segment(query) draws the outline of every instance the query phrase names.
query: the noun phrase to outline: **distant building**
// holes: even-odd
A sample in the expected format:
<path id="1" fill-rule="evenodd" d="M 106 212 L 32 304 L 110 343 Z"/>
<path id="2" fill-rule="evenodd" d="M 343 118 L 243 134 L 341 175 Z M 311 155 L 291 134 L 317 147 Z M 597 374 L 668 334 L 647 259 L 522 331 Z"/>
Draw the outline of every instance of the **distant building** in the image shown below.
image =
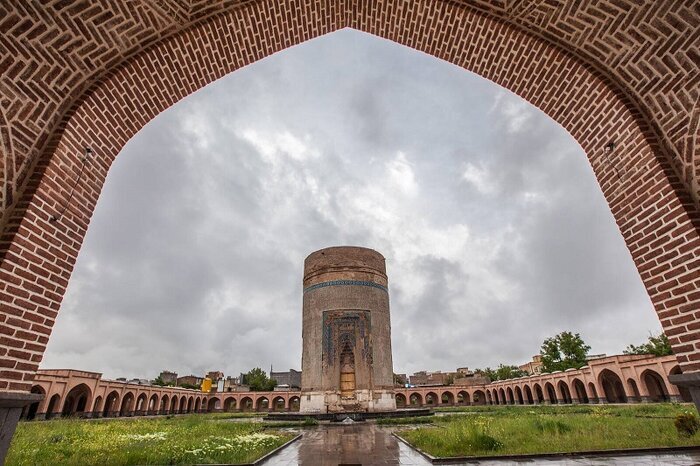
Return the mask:
<path id="1" fill-rule="evenodd" d="M 162 371 L 159 375 L 160 380 L 165 384 L 168 385 L 173 385 L 177 383 L 177 373 L 169 371 L 165 370 L 167 371 Z"/>
<path id="2" fill-rule="evenodd" d="M 141 385 L 148 386 L 152 385 L 151 381 L 147 379 L 144 379 L 134 378 L 129 380 L 128 379 L 127 383 L 132 384 L 136 384 Z"/>
<path id="3" fill-rule="evenodd" d="M 203 377 L 199 377 L 192 375 L 187 375 L 189 376 L 178 377 L 177 380 L 177 385 L 179 386 L 183 386 L 183 384 L 191 386 L 200 386 L 203 380 Z"/>
<path id="4" fill-rule="evenodd" d="M 409 381 L 411 385 L 419 386 L 438 385 L 446 385 L 452 383 L 458 374 L 454 372 L 449 372 L 435 371 L 431 372 L 427 371 L 419 371 L 409 377 Z"/>
<path id="5" fill-rule="evenodd" d="M 212 380 L 213 384 L 215 384 L 220 380 L 224 378 L 224 373 L 220 371 L 211 371 L 207 373 L 206 377 L 210 378 Z"/>
<path id="6" fill-rule="evenodd" d="M 478 375 L 471 371 L 460 373 L 458 369 L 457 374 L 454 379 L 454 385 L 465 386 L 484 385 L 490 383 L 491 381 L 489 378 L 480 374 Z"/>
<path id="7" fill-rule="evenodd" d="M 408 376 L 405 374 L 394 374 L 394 385 L 404 387 L 407 383 L 408 385 Z"/>
<path id="8" fill-rule="evenodd" d="M 529 375 L 537 375 L 541 374 L 542 370 L 542 356 L 539 354 L 533 356 L 531 361 L 519 366 L 518 365 L 519 369 L 525 372 Z"/>
<path id="9" fill-rule="evenodd" d="M 221 391 L 224 392 L 229 392 L 236 391 L 236 387 L 240 386 L 239 379 L 240 378 L 228 376 L 222 382 L 221 387 L 222 387 Z"/>
<path id="10" fill-rule="evenodd" d="M 292 369 L 288 371 L 280 372 L 270 372 L 270 379 L 275 380 L 278 386 L 284 387 L 295 388 L 297 389 L 301 387 L 301 376 L 302 372 Z"/>

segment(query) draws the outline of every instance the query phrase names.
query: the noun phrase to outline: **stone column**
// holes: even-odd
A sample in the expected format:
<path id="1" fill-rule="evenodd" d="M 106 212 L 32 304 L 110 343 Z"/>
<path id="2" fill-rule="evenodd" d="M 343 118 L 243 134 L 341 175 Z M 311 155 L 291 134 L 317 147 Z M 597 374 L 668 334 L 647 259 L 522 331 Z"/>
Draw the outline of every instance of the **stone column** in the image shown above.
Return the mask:
<path id="1" fill-rule="evenodd" d="M 43 395 L 39 394 L 16 392 L 0 392 L 0 464 L 4 464 L 5 456 L 9 448 L 10 443 L 24 407 L 42 399 Z"/>
<path id="2" fill-rule="evenodd" d="M 697 409 L 700 411 L 700 372 L 690 372 L 692 373 L 678 374 L 672 374 L 668 376 L 668 381 L 679 387 L 684 387 L 688 390 Z"/>

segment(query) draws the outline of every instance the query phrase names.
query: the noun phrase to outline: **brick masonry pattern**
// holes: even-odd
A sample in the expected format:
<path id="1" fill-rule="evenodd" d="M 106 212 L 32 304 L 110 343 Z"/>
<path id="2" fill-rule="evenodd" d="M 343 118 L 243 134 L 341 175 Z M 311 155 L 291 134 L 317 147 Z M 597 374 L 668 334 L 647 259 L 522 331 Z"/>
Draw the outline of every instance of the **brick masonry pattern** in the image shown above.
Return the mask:
<path id="1" fill-rule="evenodd" d="M 241 67 L 303 41 L 349 26 L 436 56 L 490 79 L 534 104 L 569 131 L 583 147 L 684 371 L 700 370 L 700 216 L 698 212 L 700 168 L 698 91 L 700 80 L 700 4 L 693 1 L 655 1 L 607 0 L 594 3 L 547 0 L 321 0 L 102 1 L 3 2 L 0 8 L 0 175 L 2 179 L 0 257 L 0 390 L 28 390 L 40 362 L 84 236 L 109 167 L 127 140 L 159 112 L 205 85 Z M 69 209 L 59 222 L 51 222 L 83 166 L 79 156 L 87 145 L 95 148 Z M 616 149 L 607 154 L 603 147 L 614 140 Z"/>

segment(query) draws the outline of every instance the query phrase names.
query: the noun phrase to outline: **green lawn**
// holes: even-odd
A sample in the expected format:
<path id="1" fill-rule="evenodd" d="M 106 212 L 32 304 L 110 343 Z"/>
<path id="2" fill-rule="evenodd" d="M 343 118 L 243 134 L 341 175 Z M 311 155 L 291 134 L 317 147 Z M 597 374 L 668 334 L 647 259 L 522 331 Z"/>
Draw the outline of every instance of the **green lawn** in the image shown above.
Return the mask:
<path id="1" fill-rule="evenodd" d="M 693 405 L 664 403 L 651 405 L 607 406 L 566 406 L 484 407 L 462 408 L 459 414 L 433 417 L 433 425 L 402 431 L 399 435 L 416 447 L 436 457 L 526 454 L 585 451 L 595 450 L 700 445 L 700 434 L 690 437 L 684 437 L 678 434 L 673 422 L 676 415 L 685 412 L 698 413 Z"/>
<path id="2" fill-rule="evenodd" d="M 7 465 L 67 464 L 72 465 L 91 465 L 98 464 L 121 465 L 143 464 L 250 463 L 292 438 L 294 434 L 266 429 L 262 423 L 229 422 L 209 415 L 189 415 L 170 418 L 138 418 L 118 420 L 56 420 L 40 422 L 21 422 L 18 426 L 6 460 Z"/>

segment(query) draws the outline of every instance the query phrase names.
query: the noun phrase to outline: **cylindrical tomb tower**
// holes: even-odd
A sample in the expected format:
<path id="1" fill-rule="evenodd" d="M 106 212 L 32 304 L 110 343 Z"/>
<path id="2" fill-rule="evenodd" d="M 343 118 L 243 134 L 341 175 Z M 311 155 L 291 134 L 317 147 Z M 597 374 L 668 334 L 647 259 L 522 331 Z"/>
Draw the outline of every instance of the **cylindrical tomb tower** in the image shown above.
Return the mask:
<path id="1" fill-rule="evenodd" d="M 300 410 L 307 413 L 389 411 L 396 409 L 393 387 L 393 371 L 391 345 L 388 285 L 384 257 L 374 250 L 358 247 L 330 247 L 311 254 L 305 259 L 303 285 L 303 317 L 302 392 Z"/>

